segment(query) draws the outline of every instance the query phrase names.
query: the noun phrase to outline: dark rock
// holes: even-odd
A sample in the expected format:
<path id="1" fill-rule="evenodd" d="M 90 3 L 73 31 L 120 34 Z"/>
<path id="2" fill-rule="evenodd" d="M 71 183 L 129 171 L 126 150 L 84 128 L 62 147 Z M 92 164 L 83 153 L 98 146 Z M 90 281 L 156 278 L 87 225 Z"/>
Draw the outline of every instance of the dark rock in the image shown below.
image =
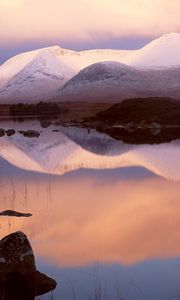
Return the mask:
<path id="1" fill-rule="evenodd" d="M 35 277 L 36 287 L 35 285 L 36 290 L 36 294 L 39 295 L 41 295 L 47 293 L 52 290 L 55 289 L 57 284 L 55 280 L 42 273 L 41 273 L 38 271 L 36 271 Z"/>
<path id="2" fill-rule="evenodd" d="M 36 296 L 39 296 L 47 293 L 52 290 L 56 288 L 56 281 L 50 278 L 44 274 L 37 271 L 31 272 L 22 272 L 15 271 L 7 273 L 0 278 L 0 300 L 34 300 Z"/>
<path id="3" fill-rule="evenodd" d="M 7 136 L 11 136 L 15 134 L 15 130 L 13 129 L 8 129 L 10 130 L 6 130 L 5 132 Z"/>
<path id="4" fill-rule="evenodd" d="M 27 269 L 29 271 L 35 271 L 36 269 L 35 264 L 35 260 L 32 248 L 25 234 L 21 232 L 15 232 L 3 238 L 0 242 L 0 272 L 5 272 L 5 273 L 14 271 L 19 271 L 21 272 Z"/>
<path id="5" fill-rule="evenodd" d="M 23 134 L 25 132 L 23 130 L 19 130 L 18 133 Z"/>
<path id="6" fill-rule="evenodd" d="M 148 98 L 140 98 L 128 99 L 120 103 L 113 105 L 109 108 L 96 114 L 96 119 L 102 122 L 106 121 L 110 124 L 126 124 L 129 122 L 139 123 L 146 119 L 146 124 L 149 125 L 154 122 L 158 123 L 162 125 L 180 125 L 180 102 L 176 100 L 170 98 L 156 97 L 150 97 Z"/>
<path id="7" fill-rule="evenodd" d="M 4 129 L 0 128 L 0 137 L 2 137 L 6 134 L 5 133 Z"/>
<path id="8" fill-rule="evenodd" d="M 21 232 L 16 232 L 7 236 L 0 241 L 0 300 L 33 300 L 37 296 L 42 295 L 56 288 L 56 281 L 43 274 L 36 270 L 35 259 L 32 248 L 25 234 Z"/>
<path id="9" fill-rule="evenodd" d="M 28 273 L 28 277 L 24 274 L 19 272 L 13 271 L 15 272 L 11 272 L 7 273 L 1 277 L 0 284 L 0 300 L 17 300 L 15 299 L 22 300 L 34 300 L 36 295 L 36 294 L 33 290 L 31 284 L 28 285 L 27 283 L 33 281 L 29 278 L 30 274 L 29 276 L 30 273 Z"/>
<path id="10" fill-rule="evenodd" d="M 39 137 L 40 135 L 41 134 L 37 131 L 33 130 L 27 130 L 29 131 L 24 131 L 23 134 L 24 137 L 30 137 L 28 138 Z"/>
<path id="11" fill-rule="evenodd" d="M 44 128 L 48 128 L 52 123 L 48 120 L 41 120 L 40 123 L 41 127 Z"/>
<path id="12" fill-rule="evenodd" d="M 0 212 L 0 216 L 5 216 L 20 217 L 30 217 L 33 215 L 30 213 L 24 213 L 18 212 L 11 210 L 5 210 L 7 211 Z"/>
<path id="13" fill-rule="evenodd" d="M 157 144 L 170 142 L 177 139 L 180 139 L 180 102 L 171 98 L 161 97 L 150 97 L 146 98 L 135 98 L 124 100 L 123 102 L 117 103 L 109 107 L 108 109 L 99 111 L 95 116 L 85 118 L 81 124 L 85 129 L 91 127 L 101 133 L 105 133 L 114 139 L 123 141 L 124 143 L 133 144 Z"/>

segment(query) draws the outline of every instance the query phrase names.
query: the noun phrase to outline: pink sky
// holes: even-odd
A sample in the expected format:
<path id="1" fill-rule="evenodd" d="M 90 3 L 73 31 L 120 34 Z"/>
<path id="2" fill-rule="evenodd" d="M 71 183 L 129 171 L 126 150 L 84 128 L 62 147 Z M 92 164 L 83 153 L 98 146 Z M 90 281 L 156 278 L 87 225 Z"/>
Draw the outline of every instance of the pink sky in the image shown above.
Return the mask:
<path id="1" fill-rule="evenodd" d="M 180 13 L 180 4 L 179 0 L 123 0 L 60 0 L 0 0 L 0 40 L 1 46 L 7 44 L 12 44 L 12 41 L 19 42 L 34 40 L 52 40 L 56 38 L 69 41 L 75 40 L 86 42 L 94 41 L 98 39 L 106 39 L 111 37 L 118 38 L 130 36 L 157 36 L 166 32 L 179 31 L 180 27 L 179 21 Z"/>
<path id="2" fill-rule="evenodd" d="M 40 48 L 56 45 L 69 49 L 80 50 L 99 48 L 126 49 L 137 49 L 142 47 L 155 38 L 165 33 L 174 32 L 180 32 L 180 4 L 179 0 L 101 0 L 50 0 L 0 0 L 0 64 L 9 58 L 17 54 Z"/>

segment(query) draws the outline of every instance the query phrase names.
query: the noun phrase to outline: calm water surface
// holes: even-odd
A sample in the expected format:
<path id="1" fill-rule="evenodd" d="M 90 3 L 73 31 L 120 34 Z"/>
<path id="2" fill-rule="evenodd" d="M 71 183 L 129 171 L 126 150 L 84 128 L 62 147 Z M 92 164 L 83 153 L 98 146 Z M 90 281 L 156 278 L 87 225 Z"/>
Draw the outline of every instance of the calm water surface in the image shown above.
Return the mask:
<path id="1" fill-rule="evenodd" d="M 11 209 L 18 211 L 33 213 L 31 218 L 0 217 L 0 234 L 1 238 L 14 231 L 21 230 L 27 235 L 32 245 L 36 259 L 37 268 L 48 275 L 56 279 L 58 284 L 56 289 L 53 293 L 40 297 L 44 299 L 86 300 L 137 300 L 146 299 L 153 300 L 180 299 L 180 148 L 180 141 L 176 140 L 171 142 L 157 145 L 130 145 L 111 138 L 107 135 L 91 130 L 75 127 L 51 126 L 42 129 L 38 121 L 18 122 L 1 122 L 1 127 L 7 130 L 13 128 L 17 131 L 12 137 L 6 135 L 0 138 L 0 211 Z M 21 131 L 34 130 L 40 133 L 39 137 L 24 137 Z"/>

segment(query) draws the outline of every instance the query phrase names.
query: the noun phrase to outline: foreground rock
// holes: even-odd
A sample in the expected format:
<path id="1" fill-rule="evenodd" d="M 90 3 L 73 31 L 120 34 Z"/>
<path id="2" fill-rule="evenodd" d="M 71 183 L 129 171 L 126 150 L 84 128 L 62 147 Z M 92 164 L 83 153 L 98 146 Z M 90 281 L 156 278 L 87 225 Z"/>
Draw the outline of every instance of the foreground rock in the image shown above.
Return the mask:
<path id="1" fill-rule="evenodd" d="M 16 232 L 7 236 L 0 241 L 0 300 L 10 300 L 14 299 L 23 300 L 33 300 L 36 296 L 44 294 L 56 288 L 56 282 L 52 279 L 36 270 L 35 259 L 32 248 L 25 234 L 21 232 Z"/>
<path id="2" fill-rule="evenodd" d="M 2 212 L 0 212 L 0 216 L 5 216 L 20 217 L 30 217 L 33 215 L 30 213 L 23 213 L 11 210 L 6 210 Z"/>

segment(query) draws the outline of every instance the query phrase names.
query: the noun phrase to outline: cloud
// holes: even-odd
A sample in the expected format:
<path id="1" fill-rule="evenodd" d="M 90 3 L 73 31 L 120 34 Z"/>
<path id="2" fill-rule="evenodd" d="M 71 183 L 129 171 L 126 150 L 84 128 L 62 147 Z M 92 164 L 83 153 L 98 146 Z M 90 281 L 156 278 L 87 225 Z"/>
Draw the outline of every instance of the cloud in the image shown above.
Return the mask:
<path id="1" fill-rule="evenodd" d="M 0 0 L 0 38 L 1 44 L 7 44 L 13 41 L 18 42 L 33 40 L 45 40 L 57 38 L 57 39 L 70 41 L 74 40 L 83 41 L 94 41 L 98 39 L 105 39 L 108 37 L 120 37 L 136 35 L 143 36 L 153 36 L 162 34 L 166 32 L 175 31 L 179 31 L 180 4 L 179 0 L 168 1 L 166 0 L 110 0 L 65 0 L 67 1 L 59 0 Z"/>

